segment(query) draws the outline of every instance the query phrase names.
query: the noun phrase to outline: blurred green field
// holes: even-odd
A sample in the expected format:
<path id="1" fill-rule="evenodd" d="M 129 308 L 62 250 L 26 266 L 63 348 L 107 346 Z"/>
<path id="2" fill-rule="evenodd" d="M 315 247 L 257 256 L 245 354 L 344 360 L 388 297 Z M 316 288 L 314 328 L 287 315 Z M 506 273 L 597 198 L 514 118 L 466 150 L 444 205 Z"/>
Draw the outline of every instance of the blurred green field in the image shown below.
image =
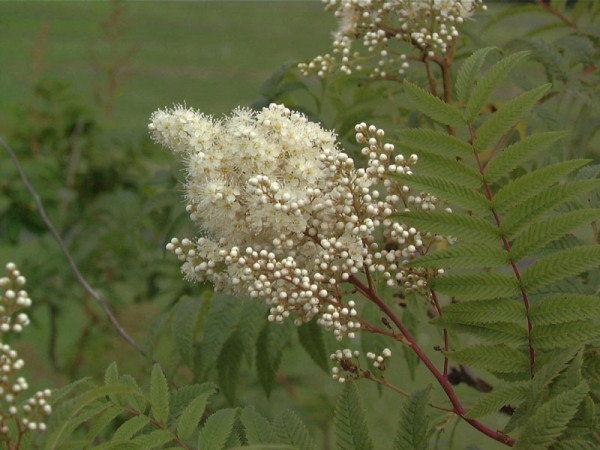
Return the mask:
<path id="1" fill-rule="evenodd" d="M 182 102 L 208 113 L 219 114 L 227 112 L 239 105 L 249 105 L 258 97 L 258 86 L 273 70 L 286 61 L 307 59 L 329 48 L 330 33 L 334 23 L 332 15 L 324 11 L 319 1 L 265 2 L 128 2 L 123 4 L 121 21 L 125 26 L 118 43 L 119 52 L 131 51 L 131 56 L 124 61 L 130 73 L 118 92 L 114 107 L 114 122 L 118 130 L 130 134 L 144 133 L 149 115 L 158 108 Z M 5 116 L 10 107 L 30 96 L 32 83 L 39 77 L 53 78 L 73 84 L 77 93 L 93 105 L 94 85 L 106 83 L 106 76 L 93 68 L 90 52 L 95 51 L 103 63 L 109 60 L 110 46 L 103 33 L 102 21 L 108 19 L 112 7 L 110 2 L 1 2 L 0 7 L 0 124 L 6 124 Z"/>

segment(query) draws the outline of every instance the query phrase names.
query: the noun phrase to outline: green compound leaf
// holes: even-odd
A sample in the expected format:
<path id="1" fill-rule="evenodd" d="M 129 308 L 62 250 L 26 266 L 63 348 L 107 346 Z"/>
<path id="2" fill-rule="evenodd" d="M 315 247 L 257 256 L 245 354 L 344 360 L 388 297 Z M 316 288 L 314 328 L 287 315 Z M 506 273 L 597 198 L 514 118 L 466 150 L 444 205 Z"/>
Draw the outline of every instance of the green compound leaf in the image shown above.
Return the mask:
<path id="1" fill-rule="evenodd" d="M 169 409 L 170 413 L 169 420 L 169 424 L 173 423 L 187 406 L 197 397 L 204 394 L 213 395 L 216 391 L 216 386 L 212 383 L 204 383 L 202 384 L 198 384 L 183 386 L 176 390 L 169 398 Z"/>
<path id="2" fill-rule="evenodd" d="M 155 364 L 151 374 L 151 384 L 150 388 L 151 398 L 152 414 L 155 420 L 161 425 L 166 426 L 169 413 L 169 389 L 167 380 L 159 364 Z"/>
<path id="3" fill-rule="evenodd" d="M 240 368 L 243 356 L 240 349 L 244 346 L 236 330 L 223 346 L 217 361 L 218 378 L 221 389 L 231 406 L 235 403 L 236 395 L 240 372 Z"/>
<path id="4" fill-rule="evenodd" d="M 466 300 L 489 300 L 499 298 L 510 298 L 520 295 L 519 283 L 513 275 L 489 272 L 473 274 L 442 276 L 429 279 L 429 284 L 431 288 L 448 295 L 459 297 Z"/>
<path id="5" fill-rule="evenodd" d="M 531 135 L 505 148 L 493 159 L 489 163 L 485 169 L 485 177 L 488 182 L 493 182 L 503 176 L 507 175 L 515 168 L 549 146 L 568 133 L 564 131 L 558 131 L 554 132 L 544 132 Z"/>
<path id="6" fill-rule="evenodd" d="M 208 398 L 213 394 L 210 393 L 204 393 L 199 396 L 190 403 L 183 411 L 178 419 L 177 430 L 177 434 L 180 440 L 186 440 L 190 437 L 197 427 L 206 407 Z"/>
<path id="7" fill-rule="evenodd" d="M 419 87 L 407 81 L 404 81 L 405 92 L 410 103 L 417 109 L 421 111 L 436 121 L 446 125 L 456 126 L 463 125 L 465 122 L 461 112 L 456 109 L 437 97 L 430 94 Z"/>
<path id="8" fill-rule="evenodd" d="M 494 144 L 520 120 L 523 115 L 530 110 L 549 88 L 551 84 L 545 84 L 534 89 L 523 93 L 510 101 L 501 107 L 486 121 L 480 126 L 476 132 L 476 137 L 474 142 L 474 146 L 477 151 L 481 152 L 491 145 Z"/>
<path id="9" fill-rule="evenodd" d="M 131 439 L 135 435 L 147 424 L 150 423 L 150 419 L 148 416 L 142 415 L 132 417 L 119 426 L 113 435 L 111 440 L 114 442 Z"/>
<path id="10" fill-rule="evenodd" d="M 138 445 L 144 450 L 148 449 L 149 450 L 157 448 L 163 448 L 163 445 L 173 440 L 174 436 L 170 432 L 166 430 L 158 429 L 159 430 L 154 430 L 149 433 L 138 436 L 131 442 Z"/>
<path id="11" fill-rule="evenodd" d="M 438 131 L 423 129 L 404 129 L 396 133 L 400 144 L 417 150 L 421 150 L 448 158 L 469 158 L 473 156 L 473 150 L 470 145 L 458 138 Z"/>
<path id="12" fill-rule="evenodd" d="M 235 330 L 239 320 L 239 314 L 241 307 L 241 303 L 238 299 L 224 295 L 216 294 L 213 300 L 204 324 L 204 332 L 200 350 L 200 373 L 205 374 L 215 366 L 220 353 L 224 345 Z"/>
<path id="13" fill-rule="evenodd" d="M 269 421 L 255 410 L 253 406 L 246 406 L 242 412 L 240 418 L 244 427 L 246 439 L 250 446 L 277 442 L 277 439 L 273 429 Z"/>
<path id="14" fill-rule="evenodd" d="M 329 364 L 329 360 L 323 337 L 322 327 L 318 325 L 316 319 L 297 327 L 298 336 L 300 343 L 314 362 L 326 373 L 330 374 Z"/>
<path id="15" fill-rule="evenodd" d="M 198 448 L 201 449 L 220 450 L 224 448 L 228 438 L 233 429 L 236 410 L 228 408 L 217 411 L 209 417 L 199 434 L 198 443 Z"/>
<path id="16" fill-rule="evenodd" d="M 566 161 L 540 169 L 522 176 L 504 187 L 494 195 L 493 204 L 497 212 L 505 211 L 514 207 L 539 194 L 560 180 L 571 172 L 581 167 L 590 161 L 581 159 Z"/>
<path id="17" fill-rule="evenodd" d="M 508 253 L 502 248 L 482 243 L 461 243 L 441 250 L 437 250 L 420 257 L 404 265 L 411 267 L 440 268 L 450 269 L 457 268 L 480 267 L 490 267 L 503 266 L 509 264 Z"/>
<path id="18" fill-rule="evenodd" d="M 369 435 L 368 427 L 365 416 L 365 411 L 357 390 L 356 386 L 353 381 L 348 381 L 345 385 L 342 394 L 338 400 L 335 412 L 336 438 L 337 448 L 341 450 L 367 450 L 373 448 L 373 444 Z"/>
<path id="19" fill-rule="evenodd" d="M 438 177 L 424 175 L 388 174 L 389 178 L 399 181 L 415 189 L 429 193 L 471 211 L 481 214 L 485 214 L 491 212 L 491 205 L 488 199 L 483 195 L 465 186 L 461 183 Z"/>
<path id="20" fill-rule="evenodd" d="M 503 406 L 508 405 L 515 406 L 519 404 L 527 398 L 528 390 L 528 382 L 524 383 L 517 383 L 505 388 L 498 389 L 494 388 L 492 392 L 486 394 L 482 399 L 477 402 L 473 408 L 469 410 L 467 417 L 472 418 L 477 418 L 498 412 Z"/>
<path id="21" fill-rule="evenodd" d="M 526 344 L 528 336 L 527 331 L 523 326 L 517 324 L 506 322 L 498 322 L 483 324 L 464 324 L 460 320 L 456 321 L 444 317 L 435 319 L 433 323 L 440 326 L 456 331 L 474 336 L 490 344 Z"/>
<path id="22" fill-rule="evenodd" d="M 584 381 L 574 388 L 557 395 L 533 411 L 531 416 L 525 422 L 516 443 L 515 448 L 520 449 L 536 449 L 547 448 L 554 443 L 566 428 L 569 422 L 575 415 L 580 404 L 586 396 L 589 390 L 588 384 Z"/>
<path id="23" fill-rule="evenodd" d="M 69 406 L 59 425 L 50 432 L 45 441 L 45 449 L 51 449 L 55 448 L 68 437 L 69 421 L 74 418 L 80 415 L 82 410 L 97 400 L 108 395 L 127 393 L 133 392 L 131 388 L 127 386 L 116 385 L 118 386 L 104 386 L 93 388 L 77 396 Z"/>
<path id="24" fill-rule="evenodd" d="M 173 315 L 171 327 L 177 349 L 185 362 L 190 366 L 192 362 L 193 348 L 195 331 L 198 315 L 202 308 L 203 302 L 203 298 L 183 298 L 177 305 Z"/>
<path id="25" fill-rule="evenodd" d="M 452 236 L 466 242 L 481 242 L 495 244 L 500 240 L 498 229 L 490 223 L 479 217 L 435 211 L 415 211 L 413 212 L 401 212 L 393 214 L 391 218 L 420 230 L 446 236 Z"/>
<path id="26" fill-rule="evenodd" d="M 449 157 L 440 155 L 422 148 L 414 149 L 408 149 L 411 151 L 415 151 L 419 157 L 418 162 L 418 172 L 432 176 L 446 178 L 451 174 L 454 179 L 459 179 L 464 186 L 471 188 L 477 188 L 482 186 L 482 176 L 478 171 L 457 160 Z M 443 150 L 447 153 L 447 149 Z M 403 149 L 400 146 L 399 150 Z"/>
<path id="27" fill-rule="evenodd" d="M 581 246 L 574 248 L 563 250 L 541 259 L 526 269 L 522 274 L 521 280 L 524 288 L 527 292 L 535 292 L 548 285 L 569 277 L 577 275 L 594 266 L 600 265 L 600 246 Z"/>
<path id="28" fill-rule="evenodd" d="M 135 394 L 128 394 L 122 397 L 137 411 L 141 413 L 145 413 L 148 402 L 144 394 L 139 386 L 135 380 L 129 375 L 125 374 L 120 377 L 120 382 L 122 385 L 129 386 L 134 390 Z"/>
<path id="29" fill-rule="evenodd" d="M 577 181 L 556 185 L 540 192 L 510 209 L 502 221 L 502 229 L 504 233 L 509 239 L 513 239 L 519 231 L 527 227 L 544 214 L 552 210 L 566 202 L 574 199 L 591 190 L 600 184 L 600 180 L 592 180 L 590 181 Z"/>
<path id="30" fill-rule="evenodd" d="M 105 410 L 91 423 L 86 435 L 85 439 L 88 445 L 92 443 L 104 428 L 105 428 L 118 416 L 123 412 L 123 408 L 118 406 L 109 404 Z"/>
<path id="31" fill-rule="evenodd" d="M 565 294 L 559 296 L 547 298 L 539 302 L 532 305 L 530 309 L 530 317 L 531 321 L 534 326 L 545 325 L 552 325 L 581 320 L 591 320 L 600 319 L 600 299 L 596 296 L 588 296 L 572 294 Z"/>
<path id="32" fill-rule="evenodd" d="M 490 51 L 494 49 L 493 47 L 488 47 L 479 49 L 472 54 L 468 59 L 464 61 L 457 75 L 456 86 L 457 96 L 458 102 L 467 103 L 471 89 L 474 83 L 475 79 L 479 73 L 487 55 Z"/>
<path id="33" fill-rule="evenodd" d="M 470 123 L 478 116 L 481 110 L 492 94 L 508 74 L 529 52 L 519 52 L 508 56 L 499 61 L 493 66 L 480 78 L 467 103 L 466 112 L 466 120 Z"/>
<path id="34" fill-rule="evenodd" d="M 532 330 L 532 344 L 535 349 L 550 350 L 569 347 L 590 343 L 596 340 L 600 337 L 600 324 L 594 321 L 578 321 L 558 324 L 534 326 Z"/>
<path id="35" fill-rule="evenodd" d="M 449 320 L 456 323 L 475 324 L 480 324 L 500 322 L 506 322 L 519 323 L 523 321 L 526 316 L 525 309 L 521 300 L 493 300 L 489 301 L 472 301 L 455 303 L 445 306 L 443 310 L 443 316 L 445 320 Z"/>
<path id="36" fill-rule="evenodd" d="M 428 406 L 430 402 L 430 388 L 418 392 L 403 400 L 399 423 L 394 444 L 394 450 L 425 450 L 429 449 L 429 438 L 430 418 L 428 414 Z"/>
<path id="37" fill-rule="evenodd" d="M 289 410 L 284 412 L 274 420 L 273 427 L 278 438 L 281 443 L 295 446 L 302 450 L 313 450 L 315 446 L 305 426 L 295 413 Z"/>
<path id="38" fill-rule="evenodd" d="M 558 215 L 553 216 L 541 222 L 536 223 L 531 226 L 512 243 L 510 254 L 513 261 L 519 261 L 533 254 L 547 244 L 559 238 L 585 224 L 589 224 L 600 217 L 600 209 L 589 209 L 585 210 L 578 210 Z"/>
<path id="39" fill-rule="evenodd" d="M 525 352 L 519 351 L 512 348 L 500 345 L 475 345 L 451 352 L 444 352 L 449 358 L 461 364 L 484 369 L 493 372 L 504 374 L 514 374 L 527 373 L 529 370 L 529 359 Z"/>

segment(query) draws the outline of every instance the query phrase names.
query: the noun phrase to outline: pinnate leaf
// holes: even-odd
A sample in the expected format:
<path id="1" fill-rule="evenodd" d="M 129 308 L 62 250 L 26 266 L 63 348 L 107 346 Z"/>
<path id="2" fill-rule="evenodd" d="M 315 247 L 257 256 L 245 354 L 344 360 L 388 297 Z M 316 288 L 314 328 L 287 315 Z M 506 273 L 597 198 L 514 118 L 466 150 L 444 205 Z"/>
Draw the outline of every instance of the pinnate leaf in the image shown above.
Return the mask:
<path id="1" fill-rule="evenodd" d="M 430 388 L 418 392 L 403 400 L 399 423 L 394 444 L 394 450 L 425 450 L 429 448 L 429 436 L 430 418 L 428 414 L 428 407 L 430 400 Z"/>
<path id="2" fill-rule="evenodd" d="M 494 47 L 487 47 L 479 49 L 472 54 L 468 59 L 464 61 L 457 75 L 456 88 L 458 100 L 463 103 L 466 103 L 468 99 L 470 91 L 474 83 L 475 79 L 479 73 L 487 55 Z"/>
<path id="3" fill-rule="evenodd" d="M 357 390 L 356 386 L 353 381 L 348 381 L 345 385 L 342 394 L 338 400 L 335 412 L 336 438 L 337 448 L 343 450 L 366 450 L 374 448 L 370 437 L 365 415 L 365 411 Z"/>
<path id="4" fill-rule="evenodd" d="M 479 152 L 483 151 L 489 146 L 494 144 L 518 122 L 525 113 L 529 111 L 549 88 L 550 84 L 545 84 L 534 89 L 523 93 L 510 101 L 501 107 L 487 120 L 477 129 L 474 144 L 475 149 Z"/>
<path id="5" fill-rule="evenodd" d="M 408 98 L 412 105 L 436 121 L 445 125 L 458 126 L 465 123 L 464 119 L 460 111 L 446 103 L 439 98 L 425 91 L 419 87 L 405 80 L 403 84 Z"/>
<path id="6" fill-rule="evenodd" d="M 169 392 L 168 383 L 164 374 L 159 364 L 155 364 L 151 374 L 151 384 L 150 388 L 151 396 L 152 414 L 155 420 L 161 425 L 166 426 L 169 413 Z"/>
<path id="7" fill-rule="evenodd" d="M 200 431 L 198 441 L 198 448 L 203 449 L 220 450 L 224 448 L 228 438 L 233 429 L 236 411 L 233 409 L 227 408 L 229 409 L 221 409 L 210 416 Z"/>

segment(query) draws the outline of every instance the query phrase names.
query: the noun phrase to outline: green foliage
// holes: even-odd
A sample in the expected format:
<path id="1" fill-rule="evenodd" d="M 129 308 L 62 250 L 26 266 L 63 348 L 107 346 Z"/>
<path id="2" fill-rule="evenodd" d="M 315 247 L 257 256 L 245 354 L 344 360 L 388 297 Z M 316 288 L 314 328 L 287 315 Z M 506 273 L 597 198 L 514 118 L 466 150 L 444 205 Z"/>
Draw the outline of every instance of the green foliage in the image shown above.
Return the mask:
<path id="1" fill-rule="evenodd" d="M 224 409 L 216 412 L 210 416 L 201 430 L 198 439 L 198 448 L 207 448 L 218 450 L 224 449 L 229 434 L 232 432 L 236 413 L 235 409 Z"/>
<path id="2" fill-rule="evenodd" d="M 353 381 L 347 381 L 343 391 L 338 401 L 335 412 L 336 436 L 336 444 L 338 449 L 347 450 L 366 450 L 374 448 L 370 437 L 364 409 L 356 387 Z"/>
<path id="3" fill-rule="evenodd" d="M 286 444 L 297 447 L 301 450 L 313 450 L 315 446 L 306 428 L 302 422 L 294 412 L 288 410 L 284 412 L 273 421 L 273 428 L 280 442 Z"/>
<path id="4" fill-rule="evenodd" d="M 430 388 L 417 392 L 402 402 L 402 408 L 393 448 L 396 450 L 424 450 L 430 448 L 429 445 L 430 434 L 429 430 L 431 421 L 428 412 L 428 405 L 430 401 Z"/>
<path id="5" fill-rule="evenodd" d="M 443 124 L 453 126 L 461 125 L 465 122 L 461 113 L 440 99 L 428 93 L 419 87 L 411 83 L 405 81 L 403 84 L 407 95 L 413 107 L 422 111 L 433 119 Z"/>

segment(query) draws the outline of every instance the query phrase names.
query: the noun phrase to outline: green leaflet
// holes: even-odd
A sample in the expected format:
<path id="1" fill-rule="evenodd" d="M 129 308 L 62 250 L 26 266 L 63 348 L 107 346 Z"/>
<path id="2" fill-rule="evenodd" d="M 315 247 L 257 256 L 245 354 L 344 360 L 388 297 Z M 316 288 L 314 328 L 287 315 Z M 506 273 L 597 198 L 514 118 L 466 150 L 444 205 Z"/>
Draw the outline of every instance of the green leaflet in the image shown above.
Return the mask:
<path id="1" fill-rule="evenodd" d="M 474 83 L 476 77 L 479 73 L 487 55 L 494 47 L 480 48 L 472 54 L 468 59 L 464 61 L 457 75 L 456 88 L 458 101 L 465 103 L 468 101 L 469 93 Z"/>
<path id="2" fill-rule="evenodd" d="M 480 78 L 467 103 L 466 112 L 466 120 L 470 124 L 479 114 L 486 102 L 509 72 L 529 53 L 527 52 L 519 52 L 508 56 L 499 61 L 493 66 Z"/>
<path id="3" fill-rule="evenodd" d="M 243 355 L 240 351 L 240 348 L 243 348 L 243 344 L 237 331 L 234 332 L 223 346 L 217 361 L 218 379 L 218 383 L 230 405 L 234 405 L 235 402 L 241 364 Z"/>
<path id="4" fill-rule="evenodd" d="M 473 408 L 469 410 L 467 417 L 472 418 L 477 418 L 498 412 L 504 405 L 517 405 L 526 399 L 528 391 L 528 382 L 522 382 L 520 383 L 516 383 L 501 389 L 494 388 L 492 392 L 486 394 L 482 399 L 477 402 Z"/>
<path id="5" fill-rule="evenodd" d="M 419 155 L 418 166 L 418 172 L 437 177 L 447 178 L 450 173 L 454 179 L 460 180 L 461 184 L 467 187 L 474 188 L 478 188 L 482 186 L 482 177 L 480 173 L 467 165 L 447 156 L 440 155 L 422 148 L 414 149 L 408 148 L 409 151 L 414 151 Z"/>
<path id="6" fill-rule="evenodd" d="M 479 324 L 499 322 L 522 322 L 525 317 L 525 309 L 521 300 L 491 300 L 489 301 L 477 301 L 459 302 L 445 306 L 443 310 L 443 316 L 445 320 L 450 320 L 457 323 L 461 322 L 467 324 Z"/>
<path id="7" fill-rule="evenodd" d="M 514 374 L 525 373 L 529 371 L 529 359 L 525 352 L 500 345 L 477 345 L 466 347 L 457 351 L 445 352 L 448 357 L 458 363 L 487 370 L 491 372 Z"/>
<path id="8" fill-rule="evenodd" d="M 150 396 L 152 410 L 152 414 L 155 420 L 161 425 L 166 426 L 169 413 L 169 389 L 167 380 L 159 364 L 158 363 L 154 365 L 151 375 Z"/>
<path id="9" fill-rule="evenodd" d="M 116 442 L 116 441 L 129 440 L 141 430 L 146 424 L 150 423 L 151 419 L 147 416 L 143 415 L 134 416 L 127 420 L 117 428 L 112 437 L 111 441 Z"/>
<path id="10" fill-rule="evenodd" d="M 184 410 L 178 419 L 177 430 L 177 435 L 180 439 L 185 441 L 190 437 L 197 427 L 206 407 L 208 399 L 211 393 L 205 393 L 194 399 Z"/>
<path id="11" fill-rule="evenodd" d="M 438 131 L 423 129 L 405 129 L 397 132 L 398 139 L 401 144 L 417 150 L 421 149 L 427 152 L 436 154 L 448 158 L 471 158 L 473 155 L 473 150 L 470 145 L 458 138 Z"/>
<path id="12" fill-rule="evenodd" d="M 243 319 L 238 322 L 237 329 L 237 333 L 240 337 L 244 351 L 245 358 L 249 366 L 254 361 L 255 343 L 267 308 L 264 303 L 255 299 L 249 299 L 247 300 L 242 300 L 242 309 L 240 315 Z"/>
<path id="13" fill-rule="evenodd" d="M 494 209 L 498 212 L 502 212 L 521 204 L 527 200 L 542 192 L 560 180 L 571 172 L 588 163 L 590 160 L 569 160 L 550 166 L 543 168 L 525 175 L 508 184 L 495 194 L 493 200 Z"/>
<path id="14" fill-rule="evenodd" d="M 494 225 L 478 217 L 437 211 L 416 211 L 414 212 L 402 212 L 393 214 L 391 218 L 414 227 L 422 231 L 427 231 L 436 234 L 455 237 L 463 241 L 480 242 L 495 244 L 499 243 L 499 231 Z"/>
<path id="15" fill-rule="evenodd" d="M 259 381 L 268 397 L 274 385 L 276 373 L 280 363 L 283 350 L 287 344 L 293 332 L 294 326 L 290 321 L 285 321 L 280 324 L 266 322 L 259 334 L 256 344 L 256 368 Z"/>
<path id="16" fill-rule="evenodd" d="M 436 277 L 429 280 L 429 286 L 438 291 L 451 296 L 456 296 L 466 300 L 487 300 L 499 298 L 508 298 L 518 296 L 520 293 L 519 285 L 514 275 L 487 272 L 483 273 L 460 275 L 453 275 Z"/>
<path id="17" fill-rule="evenodd" d="M 565 65 L 563 58 L 557 48 L 547 41 L 540 39 L 524 38 L 521 38 L 510 41 L 509 43 L 512 47 L 525 48 L 531 51 L 531 59 L 535 60 L 542 64 L 550 80 L 552 77 L 556 78 L 562 82 L 567 82 L 569 77 L 569 72 Z"/>
<path id="18" fill-rule="evenodd" d="M 365 415 L 365 411 L 356 387 L 353 381 L 346 382 L 342 393 L 338 400 L 335 411 L 336 443 L 339 450 L 366 450 L 374 448 L 370 437 Z"/>
<path id="19" fill-rule="evenodd" d="M 448 269 L 455 268 L 480 267 L 493 267 L 506 265 L 509 263 L 508 256 L 508 252 L 501 248 L 483 243 L 460 243 L 444 249 L 431 252 L 404 265 L 411 267 L 442 268 Z"/>
<path id="20" fill-rule="evenodd" d="M 216 362 L 224 344 L 229 338 L 236 328 L 239 318 L 239 314 L 241 307 L 241 302 L 235 298 L 222 295 L 216 294 L 213 300 L 204 325 L 202 344 L 200 348 L 200 373 L 204 374 L 215 366 Z"/>
<path id="21" fill-rule="evenodd" d="M 198 384 L 183 386 L 176 390 L 169 398 L 169 409 L 170 413 L 169 420 L 169 424 L 173 423 L 187 406 L 196 398 L 201 395 L 208 393 L 208 395 L 213 395 L 216 391 L 216 386 L 212 383 L 204 383 L 202 384 Z"/>
<path id="22" fill-rule="evenodd" d="M 537 250 L 543 248 L 546 244 L 559 238 L 572 231 L 582 225 L 589 224 L 600 216 L 600 209 L 587 209 L 585 210 L 578 210 L 553 216 L 545 220 L 532 225 L 511 244 L 510 256 L 513 261 L 519 261 L 534 254 Z"/>
<path id="23" fill-rule="evenodd" d="M 485 177 L 488 182 L 493 182 L 503 176 L 507 175 L 514 169 L 537 153 L 540 152 L 568 133 L 563 131 L 547 132 L 533 134 L 505 148 L 493 159 L 488 163 L 485 169 Z"/>
<path id="24" fill-rule="evenodd" d="M 514 238 L 519 231 L 528 226 L 545 213 L 568 201 L 578 197 L 584 193 L 592 189 L 600 184 L 600 180 L 592 180 L 588 181 L 577 181 L 556 185 L 536 194 L 536 195 L 510 209 L 502 221 L 502 229 L 504 234 L 510 239 Z"/>
<path id="25" fill-rule="evenodd" d="M 313 450 L 315 446 L 306 428 L 302 422 L 293 411 L 288 410 L 283 412 L 280 416 L 276 417 L 273 423 L 273 428 L 281 443 L 295 446 L 302 450 Z"/>
<path id="26" fill-rule="evenodd" d="M 272 443 L 277 441 L 275 434 L 269 421 L 256 411 L 253 406 L 246 406 L 242 412 L 240 418 L 244 427 L 246 439 L 249 445 L 255 445 Z"/>
<path id="27" fill-rule="evenodd" d="M 485 214 L 491 212 L 491 205 L 488 199 L 483 195 L 465 186 L 461 183 L 438 177 L 424 175 L 388 174 L 388 177 L 406 184 L 415 189 L 429 193 L 471 211 L 481 214 Z"/>
<path id="28" fill-rule="evenodd" d="M 533 413 L 524 424 L 516 443 L 515 448 L 520 449 L 547 448 L 554 443 L 565 429 L 570 421 L 575 415 L 580 404 L 589 391 L 589 386 L 584 380 L 577 387 L 559 394 L 534 410 Z"/>
<path id="29" fill-rule="evenodd" d="M 521 326 L 514 323 L 500 321 L 491 323 L 481 324 L 465 324 L 459 320 L 455 321 L 442 317 L 434 320 L 433 323 L 448 329 L 471 335 L 476 337 L 487 343 L 494 344 L 526 344 L 528 336 L 527 331 L 524 326 Z"/>
<path id="30" fill-rule="evenodd" d="M 584 246 L 563 250 L 541 259 L 526 269 L 522 274 L 521 280 L 524 288 L 527 292 L 534 292 L 545 286 L 565 278 L 580 274 L 591 267 L 596 266 L 600 264 L 600 246 Z"/>
<path id="31" fill-rule="evenodd" d="M 419 87 L 405 80 L 402 86 L 404 86 L 407 97 L 414 107 L 432 118 L 432 119 L 445 125 L 456 126 L 463 125 L 465 122 L 461 113 L 456 109 L 437 97 L 430 94 Z"/>
<path id="32" fill-rule="evenodd" d="M 69 405 L 68 410 L 58 426 L 51 431 L 47 437 L 45 443 L 45 449 L 49 449 L 56 448 L 62 441 L 68 437 L 66 432 L 69 424 L 69 420 L 79 415 L 82 410 L 96 400 L 105 396 L 115 394 L 133 392 L 130 387 L 117 385 L 119 386 L 104 386 L 91 389 L 81 394 Z"/>
<path id="33" fill-rule="evenodd" d="M 297 327 L 297 331 L 300 343 L 314 362 L 326 373 L 330 374 L 329 365 L 329 360 L 323 337 L 323 331 L 322 327 L 318 325 L 316 319 L 314 319 Z"/>
<path id="34" fill-rule="evenodd" d="M 501 107 L 487 120 L 477 129 L 475 140 L 473 144 L 475 149 L 479 152 L 481 152 L 491 145 L 495 143 L 518 122 L 523 115 L 530 110 L 549 88 L 549 83 L 538 87 L 530 91 L 525 92 L 510 101 Z"/>
<path id="35" fill-rule="evenodd" d="M 575 346 L 592 342 L 600 337 L 600 325 L 595 321 L 578 321 L 558 324 L 534 326 L 532 330 L 532 343 L 535 349 L 541 349 L 548 350 Z"/>
<path id="36" fill-rule="evenodd" d="M 104 379 L 105 385 L 109 386 L 112 385 L 116 385 L 120 384 L 119 381 L 119 374 L 117 364 L 113 361 L 105 371 Z M 121 396 L 111 395 L 110 397 L 111 401 L 117 405 L 122 406 L 123 404 L 123 400 Z"/>
<path id="37" fill-rule="evenodd" d="M 135 394 L 129 394 L 125 396 L 128 403 L 137 411 L 141 413 L 145 413 L 148 402 L 144 394 L 141 389 L 137 383 L 130 375 L 125 374 L 120 377 L 120 385 L 130 386 L 134 390 Z"/>
<path id="38" fill-rule="evenodd" d="M 193 348 L 196 325 L 198 315 L 202 308 L 204 302 L 202 298 L 187 298 L 183 297 L 176 306 L 172 320 L 171 328 L 177 349 L 185 362 L 190 366 L 192 362 Z"/>
<path id="39" fill-rule="evenodd" d="M 580 345 L 575 347 L 564 349 L 560 351 L 552 353 L 550 361 L 544 364 L 540 364 L 539 357 L 536 363 L 536 371 L 535 376 L 530 382 L 529 397 L 530 411 L 539 399 L 542 393 L 550 384 L 554 380 L 563 372 L 568 368 L 570 363 L 580 350 Z"/>
<path id="40" fill-rule="evenodd" d="M 588 296 L 572 294 L 566 294 L 548 298 L 532 305 L 530 309 L 530 317 L 531 321 L 534 326 L 551 325 L 581 320 L 589 320 L 600 319 L 600 299 L 596 296 Z"/>
<path id="41" fill-rule="evenodd" d="M 201 449 L 220 450 L 224 448 L 228 437 L 233 429 L 236 410 L 228 408 L 229 409 L 222 409 L 212 414 L 201 429 L 199 434 L 197 448 Z"/>
<path id="42" fill-rule="evenodd" d="M 428 413 L 428 408 L 430 400 L 431 387 L 409 396 L 411 397 L 402 401 L 402 408 L 393 449 L 396 450 L 425 450 L 429 448 L 429 431 L 431 420 Z"/>
<path id="43" fill-rule="evenodd" d="M 148 449 L 149 450 L 157 448 L 163 448 L 162 446 L 167 443 L 173 440 L 173 436 L 170 432 L 166 430 L 159 429 L 150 432 L 150 433 L 141 435 L 136 437 L 131 443 L 137 444 L 144 450 Z"/>
<path id="44" fill-rule="evenodd" d="M 107 409 L 98 416 L 93 422 L 90 426 L 86 434 L 86 440 L 88 444 L 95 440 L 102 430 L 110 424 L 116 417 L 122 413 L 123 409 L 115 405 L 108 404 Z"/>

